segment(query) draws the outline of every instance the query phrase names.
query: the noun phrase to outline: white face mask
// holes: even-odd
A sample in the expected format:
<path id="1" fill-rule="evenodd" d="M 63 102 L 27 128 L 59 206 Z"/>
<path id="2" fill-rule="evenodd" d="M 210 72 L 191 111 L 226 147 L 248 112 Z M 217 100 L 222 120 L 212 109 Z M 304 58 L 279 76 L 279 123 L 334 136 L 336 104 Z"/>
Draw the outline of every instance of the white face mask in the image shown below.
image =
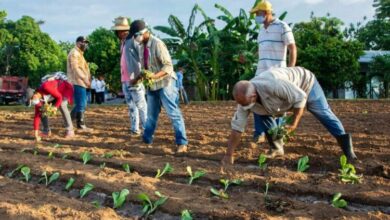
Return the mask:
<path id="1" fill-rule="evenodd" d="M 265 20 L 265 17 L 260 15 L 261 16 L 256 16 L 255 19 L 256 23 L 261 24 L 263 24 Z"/>
<path id="2" fill-rule="evenodd" d="M 246 111 L 251 109 L 256 103 L 254 102 L 250 104 L 245 106 L 241 106 L 245 111 L 246 109 Z"/>
<path id="3" fill-rule="evenodd" d="M 36 105 L 40 103 L 40 100 L 38 99 L 33 99 L 31 102 L 31 104 L 35 106 Z"/>
<path id="4" fill-rule="evenodd" d="M 140 35 L 139 35 L 134 39 L 137 43 L 141 44 L 143 42 L 143 38 L 144 39 L 142 34 Z"/>

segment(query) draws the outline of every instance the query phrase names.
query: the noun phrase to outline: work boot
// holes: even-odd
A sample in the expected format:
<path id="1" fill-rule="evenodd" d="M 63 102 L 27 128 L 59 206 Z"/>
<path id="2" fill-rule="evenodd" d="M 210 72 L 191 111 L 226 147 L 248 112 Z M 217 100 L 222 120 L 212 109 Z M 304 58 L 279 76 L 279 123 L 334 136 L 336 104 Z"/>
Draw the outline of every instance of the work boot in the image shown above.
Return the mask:
<path id="1" fill-rule="evenodd" d="M 89 128 L 85 125 L 85 121 L 84 112 L 77 112 L 76 116 L 77 124 L 77 128 L 82 130 L 83 131 L 91 132 L 94 129 Z"/>
<path id="2" fill-rule="evenodd" d="M 283 156 L 284 154 L 284 147 L 283 149 L 284 143 L 282 138 L 277 140 L 273 140 L 273 138 L 271 135 L 267 134 L 265 135 L 267 139 L 270 146 L 270 148 L 268 154 L 265 156 L 268 158 L 274 158 L 278 156 Z"/>
<path id="3" fill-rule="evenodd" d="M 353 149 L 352 138 L 351 134 L 346 134 L 338 136 L 336 138 L 338 142 L 338 143 L 342 149 L 342 150 L 344 154 L 347 158 L 349 161 L 358 159 L 357 158 L 357 156 L 355 154 Z"/>
<path id="4" fill-rule="evenodd" d="M 76 120 L 77 116 L 77 114 L 75 109 L 74 107 L 70 113 L 71 119 L 72 121 Z"/>

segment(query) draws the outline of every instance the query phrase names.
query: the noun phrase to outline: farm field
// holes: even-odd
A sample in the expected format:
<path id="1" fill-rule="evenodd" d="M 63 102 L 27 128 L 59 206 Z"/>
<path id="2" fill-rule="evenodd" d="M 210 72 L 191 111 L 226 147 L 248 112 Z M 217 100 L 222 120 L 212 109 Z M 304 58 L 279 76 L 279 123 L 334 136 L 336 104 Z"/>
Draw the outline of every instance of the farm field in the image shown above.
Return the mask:
<path id="1" fill-rule="evenodd" d="M 251 143 L 252 137 L 253 118 L 249 118 L 249 125 L 236 152 L 236 162 L 233 168 L 221 172 L 220 161 L 225 151 L 227 139 L 230 132 L 230 120 L 235 110 L 235 102 L 201 102 L 182 107 L 189 141 L 189 151 L 185 154 L 175 154 L 174 134 L 171 124 L 165 113 L 161 113 L 153 146 L 143 144 L 140 137 L 131 136 L 128 131 L 129 125 L 126 106 L 92 106 L 87 111 L 87 125 L 95 129 L 90 133 L 76 132 L 77 136 L 73 139 L 63 139 L 62 119 L 60 115 L 51 119 L 52 136 L 35 144 L 32 134 L 32 124 L 33 112 L 24 108 L 0 107 L 0 219 L 139 219 L 142 215 L 142 202 L 136 197 L 141 193 L 146 193 L 154 200 L 158 198 L 154 192 L 158 191 L 169 199 L 149 218 L 154 219 L 180 219 L 181 210 L 189 209 L 194 219 L 290 219 L 294 218 L 311 219 L 390 219 L 390 101 L 362 101 L 329 101 L 333 110 L 343 123 L 347 131 L 352 133 L 356 155 L 360 160 L 354 163 L 356 173 L 363 175 L 361 184 L 345 184 L 340 179 L 339 174 L 341 150 L 334 139 L 310 113 L 305 112 L 293 141 L 288 143 L 285 148 L 286 156 L 268 160 L 265 172 L 257 166 L 257 160 L 260 154 L 268 151 L 268 145 Z M 211 195 L 210 188 L 222 189 L 219 179 L 242 179 L 241 185 L 231 185 L 227 191 L 230 199 L 224 199 Z M 118 192 L 126 188 L 130 193 L 122 208 L 113 209 L 112 192 Z M 343 209 L 332 207 L 330 200 L 338 191 L 349 204 Z M 59 179 L 46 187 L 39 179 L 45 170 L 49 174 L 59 172 Z M 188 185 L 187 165 L 194 171 L 204 170 L 207 174 Z M 20 165 L 28 166 L 31 170 L 31 180 L 27 182 L 19 170 L 9 177 L 9 173 Z M 299 158 L 307 155 L 310 160 L 308 170 L 302 173 L 296 171 Z M 168 162 L 174 170 L 158 179 L 154 178 L 158 169 L 162 169 Z M 94 185 L 94 189 L 82 199 L 78 193 L 87 183 Z M 86 165 L 80 155 L 88 151 L 92 158 Z M 68 190 L 64 189 L 70 177 L 75 179 L 74 185 Z M 266 183 L 270 183 L 266 201 L 264 192 Z M 124 171 L 123 164 L 129 164 L 130 172 Z"/>

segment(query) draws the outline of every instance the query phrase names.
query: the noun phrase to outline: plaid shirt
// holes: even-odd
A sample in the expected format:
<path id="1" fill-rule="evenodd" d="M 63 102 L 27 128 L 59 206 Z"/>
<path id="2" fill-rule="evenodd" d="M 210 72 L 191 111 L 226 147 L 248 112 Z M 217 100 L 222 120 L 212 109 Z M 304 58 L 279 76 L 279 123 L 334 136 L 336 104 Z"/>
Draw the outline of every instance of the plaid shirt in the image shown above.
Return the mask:
<path id="1" fill-rule="evenodd" d="M 177 79 L 176 75 L 173 69 L 172 61 L 168 50 L 164 42 L 157 38 L 151 35 L 146 45 L 149 50 L 148 69 L 154 73 L 158 72 L 163 71 L 167 73 L 165 76 L 153 81 L 155 82 L 151 85 L 149 89 L 153 91 L 169 86 L 172 78 Z M 143 53 L 145 45 L 140 45 L 140 63 L 144 65 L 144 60 Z"/>

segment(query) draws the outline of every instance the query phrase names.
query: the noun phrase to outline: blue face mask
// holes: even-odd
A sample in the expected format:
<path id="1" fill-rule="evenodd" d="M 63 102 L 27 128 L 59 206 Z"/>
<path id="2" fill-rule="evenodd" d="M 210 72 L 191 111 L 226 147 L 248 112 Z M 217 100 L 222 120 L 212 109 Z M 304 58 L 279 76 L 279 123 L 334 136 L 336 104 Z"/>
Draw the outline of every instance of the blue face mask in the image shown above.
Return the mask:
<path id="1" fill-rule="evenodd" d="M 261 24 L 263 24 L 265 20 L 265 17 L 260 15 L 261 16 L 256 16 L 255 19 L 256 23 Z"/>

